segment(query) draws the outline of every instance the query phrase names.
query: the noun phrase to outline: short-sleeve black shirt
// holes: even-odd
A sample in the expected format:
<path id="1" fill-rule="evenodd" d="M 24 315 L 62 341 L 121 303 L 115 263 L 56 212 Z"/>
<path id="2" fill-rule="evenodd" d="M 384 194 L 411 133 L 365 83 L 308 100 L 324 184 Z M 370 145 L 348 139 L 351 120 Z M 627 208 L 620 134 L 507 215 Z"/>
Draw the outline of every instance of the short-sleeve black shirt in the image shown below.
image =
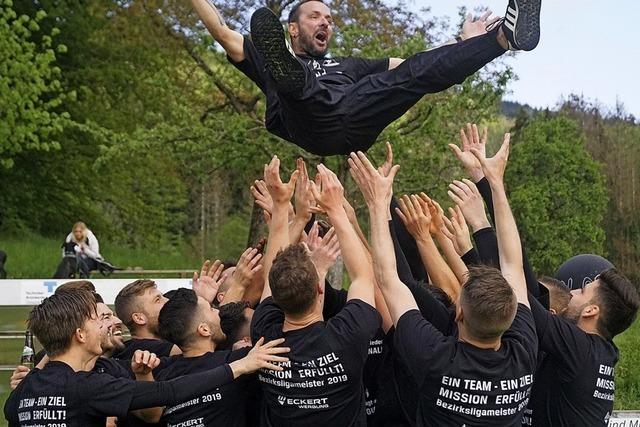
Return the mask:
<path id="1" fill-rule="evenodd" d="M 35 369 L 24 378 L 10 396 L 5 405 L 5 416 L 11 426 L 67 425 L 65 427 L 104 427 L 108 416 L 126 416 L 134 393 L 134 381 L 92 372 L 74 372 L 71 367 L 62 362 L 51 361 L 42 369 Z"/>
<path id="2" fill-rule="evenodd" d="M 252 337 L 255 341 L 260 337 L 270 340 L 285 337 L 284 345 L 290 347 L 289 362 L 280 365 L 285 369 L 280 372 L 261 370 L 258 376 L 263 388 L 265 403 L 261 425 L 271 427 L 304 426 L 366 426 L 364 388 L 362 382 L 363 369 L 371 340 L 379 329 L 381 320 L 376 309 L 360 300 L 350 300 L 338 314 L 326 322 L 317 322 L 301 329 L 283 332 L 284 314 L 271 298 L 267 298 L 257 307 L 252 320 Z"/>
<path id="3" fill-rule="evenodd" d="M 526 306 L 519 305 L 512 326 L 503 335 L 500 348 L 496 351 L 489 349 L 481 349 L 449 336 L 444 336 L 422 317 L 418 310 L 410 310 L 399 319 L 395 333 L 395 349 L 406 364 L 418 384 L 420 391 L 416 420 L 417 426 L 472 425 L 512 426 L 520 425 L 522 416 L 528 402 L 536 364 L 537 350 L 537 340 L 532 313 Z"/>
<path id="4" fill-rule="evenodd" d="M 250 382 L 256 382 L 255 376 L 244 376 L 201 396 L 165 408 L 162 421 L 169 425 L 178 425 L 246 427 L 247 408 Z M 210 352 L 198 357 L 191 357 L 175 356 L 173 362 L 158 374 L 156 380 L 161 381 L 169 380 L 180 376 L 202 372 L 227 364 L 245 357 L 251 348 L 245 348 L 234 351 L 218 351 Z"/>
<path id="5" fill-rule="evenodd" d="M 532 310 L 534 315 L 540 348 L 545 354 L 536 373 L 536 380 L 532 393 L 530 406 L 534 426 L 576 426 L 576 420 L 580 420 L 580 424 L 586 426 L 607 426 L 612 412 L 615 391 L 614 368 L 618 360 L 618 351 L 613 343 L 597 335 L 587 333 L 568 321 L 545 310 L 541 304 L 530 298 Z"/>

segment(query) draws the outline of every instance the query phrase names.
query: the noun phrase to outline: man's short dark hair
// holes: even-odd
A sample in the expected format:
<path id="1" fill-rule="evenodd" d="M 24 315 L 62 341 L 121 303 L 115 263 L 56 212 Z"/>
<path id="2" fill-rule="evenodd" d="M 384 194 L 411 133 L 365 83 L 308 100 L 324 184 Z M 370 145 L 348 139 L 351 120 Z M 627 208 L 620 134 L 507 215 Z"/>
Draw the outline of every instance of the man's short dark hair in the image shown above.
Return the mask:
<path id="1" fill-rule="evenodd" d="M 104 301 L 100 294 L 97 293 L 94 285 L 92 282 L 85 280 L 78 280 L 74 281 L 70 281 L 62 284 L 56 288 L 55 293 L 71 291 L 72 292 L 79 289 L 87 291 L 93 293 L 96 303 L 104 303 Z"/>
<path id="2" fill-rule="evenodd" d="M 511 326 L 517 310 L 517 299 L 511 287 L 498 269 L 486 266 L 470 267 L 466 282 L 462 285 L 460 301 L 463 311 L 465 328 L 477 339 L 489 341 L 498 338 Z"/>
<path id="3" fill-rule="evenodd" d="M 137 301 L 140 296 L 144 295 L 147 289 L 158 287 L 153 280 L 143 279 L 139 279 L 125 286 L 117 295 L 114 302 L 115 310 L 117 315 L 132 333 L 135 333 L 136 325 L 132 318 L 133 314 L 142 310 L 141 304 Z"/>
<path id="4" fill-rule="evenodd" d="M 274 300 L 287 315 L 298 315 L 307 312 L 315 302 L 317 293 L 316 287 L 319 282 L 317 271 L 305 247 L 301 244 L 295 244 L 288 247 L 278 253 L 269 272 L 269 284 Z"/>
<path id="5" fill-rule="evenodd" d="M 568 287 L 560 280 L 546 276 L 540 276 L 539 282 L 546 287 L 549 293 L 549 308 L 554 310 L 558 314 L 562 313 L 567 307 L 571 298 L 571 293 Z"/>
<path id="6" fill-rule="evenodd" d="M 607 339 L 611 339 L 629 328 L 636 318 L 638 310 L 640 306 L 640 298 L 637 288 L 623 275 L 616 268 L 611 268 L 601 273 L 598 278 L 599 285 L 596 289 L 596 302 L 600 309 L 600 315 L 598 321 L 597 328 L 600 335 Z"/>
<path id="7" fill-rule="evenodd" d="M 245 326 L 249 320 L 245 314 L 245 309 L 250 305 L 245 300 L 240 302 L 233 302 L 225 304 L 219 307 L 220 325 L 221 329 L 226 338 L 222 346 L 219 347 L 222 349 L 231 349 L 234 343 L 236 343 L 240 338 L 239 333 L 243 326 Z"/>
<path id="8" fill-rule="evenodd" d="M 323 0 L 301 0 L 295 4 L 292 8 L 289 14 L 288 19 L 288 23 L 298 22 L 298 21 L 300 14 L 300 7 L 304 4 L 312 1 L 316 1 L 325 4 Z"/>
<path id="9" fill-rule="evenodd" d="M 27 320 L 28 327 L 42 345 L 50 357 L 54 357 L 62 353 L 70 347 L 73 336 L 77 329 L 83 328 L 86 321 L 96 316 L 96 303 L 94 294 L 86 290 L 78 289 L 72 292 L 65 291 L 56 293 L 46 298 L 37 306 L 32 309 Z"/>
<path id="10" fill-rule="evenodd" d="M 159 313 L 158 324 L 159 333 L 162 338 L 177 345 L 181 349 L 192 341 L 196 334 L 195 329 L 195 323 L 197 318 L 198 308 L 198 298 L 196 294 L 193 290 L 185 288 L 179 288 L 173 295 L 170 300 L 165 303 Z"/>

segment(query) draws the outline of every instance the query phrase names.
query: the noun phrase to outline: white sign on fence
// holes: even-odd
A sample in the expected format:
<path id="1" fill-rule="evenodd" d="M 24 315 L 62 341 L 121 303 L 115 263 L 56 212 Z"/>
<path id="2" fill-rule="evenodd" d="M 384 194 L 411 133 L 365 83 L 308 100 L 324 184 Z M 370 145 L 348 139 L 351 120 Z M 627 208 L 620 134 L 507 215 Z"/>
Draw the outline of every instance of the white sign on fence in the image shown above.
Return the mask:
<path id="1" fill-rule="evenodd" d="M 33 306 L 38 304 L 45 298 L 53 294 L 56 288 L 60 285 L 69 281 L 69 279 L 31 279 L 27 280 L 0 280 L 0 306 L 21 305 Z M 117 293 L 125 286 L 135 280 L 133 279 L 92 279 L 91 281 L 95 286 L 97 291 L 102 297 L 107 304 L 113 304 Z M 153 279 L 163 293 L 173 289 L 177 289 L 181 287 L 191 288 L 191 279 L 164 279 Z"/>

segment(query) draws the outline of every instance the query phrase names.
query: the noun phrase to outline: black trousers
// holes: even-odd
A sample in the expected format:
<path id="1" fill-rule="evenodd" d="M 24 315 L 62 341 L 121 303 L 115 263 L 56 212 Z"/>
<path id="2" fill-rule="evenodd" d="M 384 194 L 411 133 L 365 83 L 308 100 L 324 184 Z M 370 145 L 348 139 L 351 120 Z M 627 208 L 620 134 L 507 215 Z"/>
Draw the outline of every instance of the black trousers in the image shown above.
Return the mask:
<path id="1" fill-rule="evenodd" d="M 328 85 L 320 83 L 311 70 L 306 67 L 307 73 L 306 86 L 300 94 L 290 95 L 280 94 L 283 118 L 294 143 L 317 155 L 347 154 L 353 151 L 365 151 L 372 146 L 383 129 L 400 117 L 426 94 L 441 92 L 454 85 L 462 82 L 485 65 L 506 52 L 497 42 L 496 31 L 487 34 L 413 55 L 396 68 L 385 72 L 370 75 L 351 85 Z"/>

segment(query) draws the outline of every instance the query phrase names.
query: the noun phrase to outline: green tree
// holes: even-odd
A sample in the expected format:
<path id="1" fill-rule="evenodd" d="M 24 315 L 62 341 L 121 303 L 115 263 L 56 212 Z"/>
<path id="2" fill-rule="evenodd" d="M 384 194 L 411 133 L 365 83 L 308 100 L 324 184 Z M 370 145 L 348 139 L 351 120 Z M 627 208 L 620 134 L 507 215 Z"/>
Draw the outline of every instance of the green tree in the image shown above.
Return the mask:
<path id="1" fill-rule="evenodd" d="M 563 261 L 579 253 L 604 253 L 605 234 L 603 224 L 608 201 L 604 175 L 599 164 L 591 158 L 585 146 L 585 138 L 578 122 L 564 115 L 554 116 L 546 112 L 531 120 L 515 132 L 506 178 L 514 213 L 521 232 L 526 249 L 533 266 L 539 273 L 552 274 Z"/>
<path id="2" fill-rule="evenodd" d="M 65 97 L 60 83 L 60 69 L 55 65 L 56 51 L 61 53 L 66 51 L 65 45 L 55 45 L 53 37 L 59 32 L 55 29 L 34 41 L 32 37 L 33 33 L 39 31 L 39 23 L 47 14 L 41 10 L 33 17 L 16 14 L 11 0 L 0 0 L 0 165 L 7 169 L 13 166 L 15 155 L 24 151 L 30 151 L 58 149 L 60 145 L 57 139 L 69 117 L 68 113 L 59 110 Z"/>

